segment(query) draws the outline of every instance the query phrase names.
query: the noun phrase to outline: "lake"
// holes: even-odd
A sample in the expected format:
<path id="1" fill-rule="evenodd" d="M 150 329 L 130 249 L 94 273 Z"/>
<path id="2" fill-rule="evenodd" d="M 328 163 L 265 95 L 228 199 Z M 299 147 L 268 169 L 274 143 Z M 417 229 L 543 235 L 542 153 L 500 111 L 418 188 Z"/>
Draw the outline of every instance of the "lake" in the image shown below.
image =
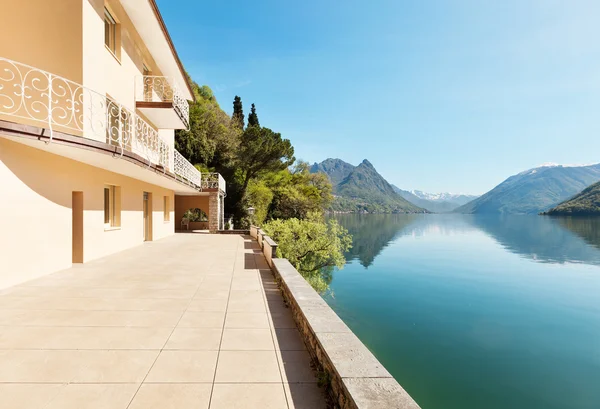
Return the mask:
<path id="1" fill-rule="evenodd" d="M 553 218 L 542 216 L 489 217 L 470 215 L 336 215 L 335 217 L 354 237 L 354 247 L 347 255 L 347 267 L 334 273 L 331 285 L 332 293 L 325 296 L 327 302 L 369 348 L 423 409 L 600 409 L 600 219 Z"/>

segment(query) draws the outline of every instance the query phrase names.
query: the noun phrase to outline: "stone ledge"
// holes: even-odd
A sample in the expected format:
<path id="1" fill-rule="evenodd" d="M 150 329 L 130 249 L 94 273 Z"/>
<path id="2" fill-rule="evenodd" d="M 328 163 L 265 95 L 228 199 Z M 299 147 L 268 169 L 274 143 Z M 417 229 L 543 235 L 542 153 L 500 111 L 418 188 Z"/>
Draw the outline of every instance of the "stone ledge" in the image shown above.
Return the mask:
<path id="1" fill-rule="evenodd" d="M 303 337 L 308 350 L 319 371 L 324 373 L 329 382 L 328 392 L 335 408 L 346 409 L 420 409 L 418 405 L 399 384 L 368 349 L 291 264 L 287 259 L 271 258 L 269 263 L 282 291 L 284 298 L 290 307 L 298 328 Z M 277 244 L 261 230 L 252 225 L 250 234 L 260 242 L 262 250 L 270 249 L 272 243 Z"/>

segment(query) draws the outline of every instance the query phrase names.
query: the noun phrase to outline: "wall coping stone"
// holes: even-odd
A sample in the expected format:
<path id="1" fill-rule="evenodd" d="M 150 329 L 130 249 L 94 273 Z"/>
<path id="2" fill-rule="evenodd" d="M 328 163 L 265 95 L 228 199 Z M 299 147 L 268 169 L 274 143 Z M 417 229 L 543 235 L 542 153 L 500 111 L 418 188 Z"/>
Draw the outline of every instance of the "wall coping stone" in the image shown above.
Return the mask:
<path id="1" fill-rule="evenodd" d="M 421 409 L 418 405 L 369 350 L 310 285 L 287 259 L 272 258 L 272 268 L 286 300 L 291 308 L 299 330 L 304 338 L 308 351 L 319 369 L 327 373 L 330 380 L 328 391 L 336 408 L 349 409 Z M 272 247 L 278 245 L 261 229 L 257 231 L 263 241 Z"/>

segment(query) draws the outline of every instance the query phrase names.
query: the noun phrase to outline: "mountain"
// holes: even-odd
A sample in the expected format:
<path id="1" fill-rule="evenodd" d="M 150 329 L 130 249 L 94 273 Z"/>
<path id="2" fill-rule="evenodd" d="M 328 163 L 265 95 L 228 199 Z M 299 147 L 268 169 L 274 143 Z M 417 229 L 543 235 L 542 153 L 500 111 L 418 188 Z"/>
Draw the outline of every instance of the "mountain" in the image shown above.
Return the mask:
<path id="1" fill-rule="evenodd" d="M 410 202 L 429 211 L 437 213 L 451 212 L 462 205 L 474 200 L 478 196 L 460 194 L 444 193 L 433 194 L 424 192 L 417 190 L 409 191 L 403 190 L 394 185 L 391 185 L 397 193 Z"/>
<path id="2" fill-rule="evenodd" d="M 378 173 L 370 162 L 365 159 L 356 167 L 339 159 L 328 159 L 320 163 L 312 165 L 311 172 L 321 172 L 326 174 L 332 182 L 335 199 L 330 209 L 337 212 L 397 213 L 423 213 L 425 210 L 409 202 L 395 192 L 394 188 Z"/>
<path id="3" fill-rule="evenodd" d="M 581 166 L 544 165 L 512 176 L 482 196 L 456 209 L 457 213 L 488 214 L 536 214 L 547 210 L 576 194 L 586 187 L 600 180 L 600 164 Z"/>
<path id="4" fill-rule="evenodd" d="M 329 158 L 318 164 L 317 163 L 313 164 L 310 170 L 311 173 L 315 173 L 319 172 L 327 174 L 333 186 L 335 186 L 342 182 L 354 169 L 355 167 L 352 165 L 339 159 Z"/>
<path id="5" fill-rule="evenodd" d="M 584 190 L 573 197 L 563 202 L 546 212 L 546 214 L 553 215 L 600 215 L 600 182 L 597 182 L 586 188 Z"/>

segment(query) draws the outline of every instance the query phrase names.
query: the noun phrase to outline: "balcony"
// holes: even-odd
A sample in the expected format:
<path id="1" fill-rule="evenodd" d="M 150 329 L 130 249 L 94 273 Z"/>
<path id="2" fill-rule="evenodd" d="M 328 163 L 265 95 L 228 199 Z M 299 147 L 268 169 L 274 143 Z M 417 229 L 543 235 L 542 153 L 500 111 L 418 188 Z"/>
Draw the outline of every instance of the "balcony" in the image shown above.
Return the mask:
<path id="1" fill-rule="evenodd" d="M 211 191 L 217 191 L 226 192 L 226 186 L 224 178 L 218 173 L 201 173 L 201 182 L 200 186 L 202 190 Z"/>
<path id="2" fill-rule="evenodd" d="M 225 182 L 219 174 L 202 174 L 176 150 L 159 136 L 157 129 L 130 109 L 104 95 L 64 78 L 31 66 L 0 57 L 0 128 L 5 129 L 4 134 L 18 135 L 17 140 L 26 141 L 19 136 L 28 136 L 27 144 L 102 168 L 161 185 L 166 185 L 160 181 L 160 174 L 170 177 L 169 187 L 185 185 L 187 193 L 198 192 L 215 188 L 225 192 Z M 127 165 L 104 159 L 105 155 L 99 155 L 95 152 L 108 153 L 117 158 L 127 158 L 141 166 Z M 75 150 L 63 149 L 65 145 L 76 145 L 85 149 Z M 44 140 L 47 144 L 40 145 L 38 140 Z M 145 168 L 155 171 L 143 173 Z M 188 102 L 183 100 L 185 110 Z"/>
<path id="3" fill-rule="evenodd" d="M 172 79 L 168 77 L 158 76 L 138 76 L 135 80 L 135 94 L 136 108 L 141 112 L 160 129 L 184 129 L 189 128 L 189 105 L 182 93 Z"/>

